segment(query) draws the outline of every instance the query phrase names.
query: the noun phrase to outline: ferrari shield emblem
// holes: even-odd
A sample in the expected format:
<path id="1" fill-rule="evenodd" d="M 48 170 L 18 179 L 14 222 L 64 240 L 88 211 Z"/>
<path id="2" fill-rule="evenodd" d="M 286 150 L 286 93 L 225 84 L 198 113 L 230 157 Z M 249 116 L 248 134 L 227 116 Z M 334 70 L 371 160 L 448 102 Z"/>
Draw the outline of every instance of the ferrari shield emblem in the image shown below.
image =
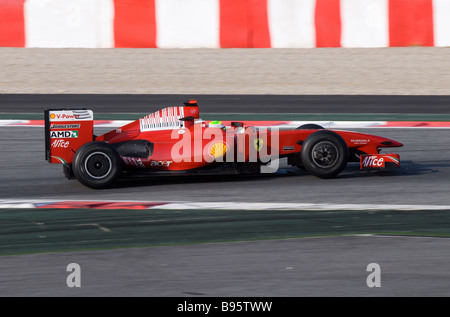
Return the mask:
<path id="1" fill-rule="evenodd" d="M 258 138 L 254 140 L 254 146 L 257 152 L 258 152 L 262 149 L 263 145 L 263 139 Z"/>

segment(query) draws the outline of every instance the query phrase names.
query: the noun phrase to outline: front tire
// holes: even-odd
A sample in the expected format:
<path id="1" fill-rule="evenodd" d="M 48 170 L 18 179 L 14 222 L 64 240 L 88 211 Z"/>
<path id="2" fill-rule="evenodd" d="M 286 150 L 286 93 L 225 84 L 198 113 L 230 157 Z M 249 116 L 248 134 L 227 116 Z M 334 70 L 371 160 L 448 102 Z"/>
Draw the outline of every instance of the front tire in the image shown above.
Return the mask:
<path id="1" fill-rule="evenodd" d="M 303 144 L 301 155 L 303 165 L 308 172 L 317 177 L 325 179 L 335 177 L 346 167 L 349 157 L 349 152 L 347 144 L 340 135 L 332 131 L 326 130 L 318 131 L 308 136 Z"/>
<path id="2" fill-rule="evenodd" d="M 72 164 L 75 177 L 85 186 L 96 189 L 108 187 L 115 182 L 119 175 L 121 170 L 121 160 L 119 154 L 110 146 L 106 143 L 102 142 L 94 141 L 85 144 L 76 151 Z"/>

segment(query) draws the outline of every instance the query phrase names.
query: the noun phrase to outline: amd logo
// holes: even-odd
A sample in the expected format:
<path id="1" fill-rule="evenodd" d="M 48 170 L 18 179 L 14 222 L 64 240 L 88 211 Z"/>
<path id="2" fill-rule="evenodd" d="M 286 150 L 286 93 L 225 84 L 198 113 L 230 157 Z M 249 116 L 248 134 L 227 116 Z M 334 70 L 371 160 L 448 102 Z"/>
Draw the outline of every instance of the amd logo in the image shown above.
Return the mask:
<path id="1" fill-rule="evenodd" d="M 50 137 L 53 138 L 78 138 L 78 131 L 68 131 L 60 130 L 50 131 Z"/>

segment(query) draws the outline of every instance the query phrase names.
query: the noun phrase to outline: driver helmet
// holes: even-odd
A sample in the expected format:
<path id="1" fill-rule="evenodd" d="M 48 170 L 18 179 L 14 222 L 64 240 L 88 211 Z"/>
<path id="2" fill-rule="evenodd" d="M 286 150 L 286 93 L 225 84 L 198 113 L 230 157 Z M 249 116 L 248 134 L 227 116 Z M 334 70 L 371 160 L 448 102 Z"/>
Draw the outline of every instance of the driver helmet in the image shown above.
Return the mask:
<path id="1" fill-rule="evenodd" d="M 212 121 L 208 124 L 208 128 L 209 127 L 219 128 L 225 131 L 226 130 L 225 126 L 222 121 Z"/>

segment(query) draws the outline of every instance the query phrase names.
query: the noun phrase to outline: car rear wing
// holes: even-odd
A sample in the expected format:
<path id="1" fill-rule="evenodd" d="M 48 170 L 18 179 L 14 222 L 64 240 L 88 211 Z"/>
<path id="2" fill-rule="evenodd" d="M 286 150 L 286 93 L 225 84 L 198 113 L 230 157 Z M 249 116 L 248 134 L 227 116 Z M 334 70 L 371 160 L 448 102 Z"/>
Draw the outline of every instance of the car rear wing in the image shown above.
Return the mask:
<path id="1" fill-rule="evenodd" d="M 72 163 L 73 157 L 78 148 L 84 144 L 94 140 L 93 127 L 94 123 L 92 110 L 82 109 L 44 109 L 45 123 L 45 159 L 51 163 L 68 164 Z"/>

